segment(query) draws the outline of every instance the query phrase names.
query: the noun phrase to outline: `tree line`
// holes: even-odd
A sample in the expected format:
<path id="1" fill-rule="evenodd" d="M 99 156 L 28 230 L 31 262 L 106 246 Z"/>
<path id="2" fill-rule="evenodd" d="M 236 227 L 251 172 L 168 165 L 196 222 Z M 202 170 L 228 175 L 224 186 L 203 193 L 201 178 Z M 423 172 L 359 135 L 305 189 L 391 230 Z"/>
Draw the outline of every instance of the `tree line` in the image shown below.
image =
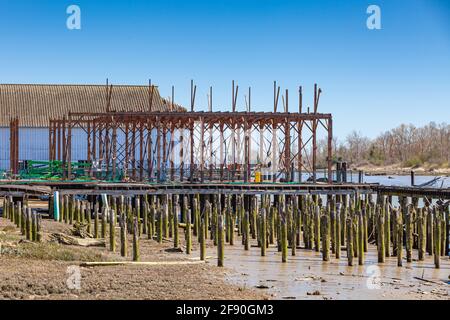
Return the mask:
<path id="1" fill-rule="evenodd" d="M 342 141 L 336 138 L 333 139 L 333 152 L 335 161 L 346 161 L 352 165 L 361 165 L 370 164 L 379 166 L 399 164 L 404 167 L 414 167 L 421 166 L 425 164 L 446 168 L 450 166 L 450 124 L 432 122 L 422 127 L 417 127 L 411 124 L 402 124 L 395 128 L 382 133 L 374 139 L 370 139 L 364 136 L 359 132 L 353 131 Z M 327 140 L 320 140 L 318 146 L 318 153 L 319 163 L 324 165 L 326 160 L 327 152 Z"/>

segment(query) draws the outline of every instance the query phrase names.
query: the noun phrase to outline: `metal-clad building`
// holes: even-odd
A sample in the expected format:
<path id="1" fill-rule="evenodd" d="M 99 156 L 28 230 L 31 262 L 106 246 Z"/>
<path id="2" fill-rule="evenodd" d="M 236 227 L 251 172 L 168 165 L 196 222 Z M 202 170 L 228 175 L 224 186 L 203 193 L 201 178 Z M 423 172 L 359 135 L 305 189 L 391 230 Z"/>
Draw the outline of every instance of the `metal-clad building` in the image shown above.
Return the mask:
<path id="1" fill-rule="evenodd" d="M 19 121 L 19 160 L 49 160 L 48 148 L 49 144 L 49 119 L 59 119 L 71 112 L 105 112 L 107 104 L 107 90 L 105 85 L 51 85 L 29 84 L 0 84 L 0 170 L 8 170 L 10 166 L 10 136 L 9 125 L 11 119 L 17 117 Z M 113 85 L 109 111 L 149 111 L 150 103 L 153 111 L 184 111 L 182 107 L 175 105 L 174 110 L 171 103 L 161 97 L 156 86 L 152 94 L 149 86 Z M 72 154 L 74 160 L 86 158 L 86 144 L 85 133 L 79 129 L 72 132 L 73 139 Z"/>

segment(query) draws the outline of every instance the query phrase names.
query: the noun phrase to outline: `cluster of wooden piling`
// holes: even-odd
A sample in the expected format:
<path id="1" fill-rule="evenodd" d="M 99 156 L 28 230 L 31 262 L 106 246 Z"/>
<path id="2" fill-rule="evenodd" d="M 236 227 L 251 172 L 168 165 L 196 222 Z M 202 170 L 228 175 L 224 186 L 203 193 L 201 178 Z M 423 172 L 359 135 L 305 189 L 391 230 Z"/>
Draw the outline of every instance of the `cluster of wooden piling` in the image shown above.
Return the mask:
<path id="1" fill-rule="evenodd" d="M 42 223 L 42 216 L 36 211 L 32 210 L 28 203 L 28 199 L 24 197 L 24 202 L 19 201 L 15 202 L 12 196 L 5 196 L 2 201 L 3 205 L 3 217 L 10 220 L 16 227 L 20 229 L 22 235 L 26 237 L 27 240 L 35 242 L 40 242 L 42 239 L 41 227 Z"/>
<path id="2" fill-rule="evenodd" d="M 184 231 L 185 254 L 191 254 L 194 241 L 199 245 L 200 259 L 206 259 L 206 245 L 208 238 L 217 249 L 217 266 L 224 266 L 225 244 L 236 245 L 239 238 L 244 250 L 250 250 L 253 241 L 259 249 L 262 257 L 272 245 L 281 253 L 281 262 L 287 262 L 289 253 L 295 257 L 299 248 L 320 252 L 324 261 L 342 258 L 341 253 L 345 252 L 349 267 L 355 264 L 364 265 L 369 244 L 376 245 L 380 264 L 390 257 L 397 257 L 398 266 L 402 266 L 404 255 L 409 263 L 415 255 L 419 261 L 425 260 L 426 254 L 433 256 L 435 267 L 439 269 L 441 257 L 448 255 L 449 211 L 448 203 L 432 204 L 425 199 L 423 207 L 418 207 L 418 198 L 413 198 L 410 204 L 405 197 L 399 199 L 399 207 L 392 206 L 392 197 L 378 195 L 375 202 L 372 194 L 330 195 L 323 197 L 316 195 L 268 195 L 205 194 L 185 195 L 172 194 L 158 195 L 150 194 L 123 196 L 89 196 L 85 201 L 73 195 L 60 195 L 58 221 L 70 224 L 87 224 L 87 231 L 95 238 L 109 238 L 109 251 L 116 251 L 116 228 L 120 228 L 120 255 L 128 257 L 128 236 L 133 239 L 132 258 L 135 262 L 140 260 L 139 240 L 145 236 L 158 242 L 171 241 L 174 248 L 180 248 L 180 230 Z M 40 225 L 40 216 L 32 213 L 30 209 L 20 203 L 14 204 L 8 196 L 4 201 L 4 216 L 22 227 L 28 239 L 28 221 L 30 221 L 30 230 L 34 230 L 34 225 Z M 16 212 L 25 213 L 18 216 Z M 31 231 L 30 238 L 34 239 Z"/>

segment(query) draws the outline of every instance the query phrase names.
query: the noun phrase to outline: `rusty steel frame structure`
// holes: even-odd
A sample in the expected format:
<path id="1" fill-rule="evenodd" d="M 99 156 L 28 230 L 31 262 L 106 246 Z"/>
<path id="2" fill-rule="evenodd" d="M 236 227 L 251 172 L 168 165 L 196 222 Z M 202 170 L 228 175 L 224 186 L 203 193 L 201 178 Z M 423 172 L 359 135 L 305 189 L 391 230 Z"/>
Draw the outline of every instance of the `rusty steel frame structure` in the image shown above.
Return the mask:
<path id="1" fill-rule="evenodd" d="M 19 168 L 19 119 L 16 117 L 10 119 L 10 127 L 9 125 L 10 132 L 10 149 L 9 147 L 10 155 L 10 169 L 12 174 L 18 174 Z"/>
<path id="2" fill-rule="evenodd" d="M 233 80 L 231 112 L 212 112 L 212 87 L 208 96 L 208 112 L 194 111 L 196 88 L 191 81 L 191 109 L 187 112 L 153 112 L 150 104 L 148 112 L 121 112 L 109 111 L 98 113 L 70 113 L 62 119 L 51 119 L 49 126 L 49 160 L 62 160 L 65 169 L 64 179 L 72 180 L 72 161 L 77 159 L 72 159 L 72 131 L 77 130 L 84 132 L 86 139 L 86 160 L 93 165 L 87 170 L 89 175 L 101 179 L 117 180 L 120 171 L 123 175 L 122 179 L 134 181 L 175 182 L 251 182 L 251 172 L 256 170 L 268 173 L 264 176 L 274 182 L 302 182 L 302 173 L 308 173 L 313 183 L 317 181 L 317 133 L 320 128 L 324 129 L 327 136 L 327 161 L 328 183 L 332 183 L 332 115 L 317 112 L 321 90 L 314 86 L 314 105 L 313 112 L 302 110 L 302 88 L 299 86 L 299 112 L 289 112 L 288 91 L 282 96 L 284 111 L 277 112 L 280 90 L 274 81 L 274 112 L 251 112 L 251 87 L 246 97 L 247 111 L 236 111 L 238 89 Z M 174 90 L 172 86 L 172 104 L 174 100 Z M 299 177 L 294 179 L 296 171 Z"/>

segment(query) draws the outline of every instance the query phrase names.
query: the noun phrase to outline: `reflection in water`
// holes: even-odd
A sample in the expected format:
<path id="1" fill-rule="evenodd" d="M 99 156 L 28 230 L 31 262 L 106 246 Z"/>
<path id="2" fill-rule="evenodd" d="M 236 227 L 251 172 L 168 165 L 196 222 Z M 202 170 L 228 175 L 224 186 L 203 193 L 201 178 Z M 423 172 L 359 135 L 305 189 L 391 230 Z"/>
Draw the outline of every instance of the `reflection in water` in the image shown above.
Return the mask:
<path id="1" fill-rule="evenodd" d="M 343 249 L 340 260 L 332 258 L 330 262 L 323 262 L 321 254 L 311 250 L 299 249 L 295 257 L 289 255 L 287 263 L 281 263 L 281 255 L 273 245 L 269 248 L 265 257 L 261 257 L 259 248 L 253 246 L 249 251 L 245 251 L 241 245 L 225 246 L 225 266 L 234 270 L 229 276 L 228 280 L 237 285 L 255 288 L 257 286 L 268 287 L 265 292 L 272 295 L 276 299 L 388 299 L 401 299 L 422 298 L 434 289 L 443 294 L 448 293 L 449 285 L 445 284 L 450 273 L 450 262 L 448 257 L 442 258 L 441 269 L 434 269 L 433 257 L 427 256 L 424 262 L 414 261 L 410 263 L 404 262 L 404 267 L 397 267 L 397 257 L 388 258 L 384 264 L 378 264 L 376 247 L 371 244 L 366 257 L 364 266 L 357 266 L 357 258 L 353 267 L 347 266 L 346 254 Z M 413 278 L 415 277 L 424 278 L 442 285 L 430 283 Z M 214 257 L 216 256 L 214 248 L 210 248 L 209 254 Z"/>

